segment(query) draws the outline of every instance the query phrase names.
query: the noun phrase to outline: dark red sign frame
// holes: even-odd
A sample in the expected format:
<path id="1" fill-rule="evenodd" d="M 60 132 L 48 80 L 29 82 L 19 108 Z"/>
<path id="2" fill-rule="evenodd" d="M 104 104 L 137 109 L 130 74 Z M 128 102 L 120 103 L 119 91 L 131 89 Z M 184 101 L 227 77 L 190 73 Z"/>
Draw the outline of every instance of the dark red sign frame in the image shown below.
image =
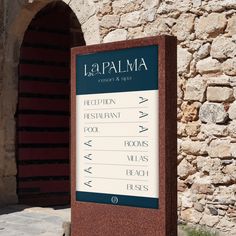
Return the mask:
<path id="1" fill-rule="evenodd" d="M 71 63 L 72 78 L 71 83 L 71 184 L 72 232 L 72 236 L 177 236 L 177 123 L 176 118 L 177 102 L 177 59 L 176 38 L 171 36 L 161 36 L 110 43 L 72 48 Z M 76 55 L 80 55 L 144 46 L 149 46 L 157 44 L 158 48 L 159 102 L 159 140 L 156 141 L 159 146 L 159 209 L 151 209 L 121 206 L 115 206 L 107 204 L 99 204 L 95 203 L 79 202 L 75 200 L 76 186 L 75 182 L 76 180 Z"/>

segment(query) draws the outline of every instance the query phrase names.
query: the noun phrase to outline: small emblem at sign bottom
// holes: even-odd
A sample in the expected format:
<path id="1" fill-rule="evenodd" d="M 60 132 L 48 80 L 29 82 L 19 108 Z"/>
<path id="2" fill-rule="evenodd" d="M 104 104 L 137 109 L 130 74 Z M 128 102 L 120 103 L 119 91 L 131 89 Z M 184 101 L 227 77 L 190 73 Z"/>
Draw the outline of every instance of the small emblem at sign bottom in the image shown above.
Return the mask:
<path id="1" fill-rule="evenodd" d="M 117 204 L 119 200 L 118 201 L 118 197 L 114 196 L 111 198 L 111 202 L 114 204 Z"/>

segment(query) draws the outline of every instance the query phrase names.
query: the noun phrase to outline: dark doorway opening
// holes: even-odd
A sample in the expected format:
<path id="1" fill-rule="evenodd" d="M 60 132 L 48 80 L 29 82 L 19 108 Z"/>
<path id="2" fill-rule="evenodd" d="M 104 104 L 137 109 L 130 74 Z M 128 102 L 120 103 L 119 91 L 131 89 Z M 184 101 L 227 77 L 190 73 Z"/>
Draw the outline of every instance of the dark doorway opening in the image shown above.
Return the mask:
<path id="1" fill-rule="evenodd" d="M 75 15 L 67 5 L 61 2 L 53 2 L 45 7 L 34 17 L 25 33 L 21 48 L 19 68 L 19 90 L 17 111 L 16 115 L 17 123 L 16 151 L 18 172 L 17 177 L 17 191 L 20 204 L 24 204 L 42 206 L 65 205 L 70 203 L 70 162 L 69 158 L 70 154 L 70 48 L 74 46 L 85 45 L 85 43 L 81 29 Z"/>

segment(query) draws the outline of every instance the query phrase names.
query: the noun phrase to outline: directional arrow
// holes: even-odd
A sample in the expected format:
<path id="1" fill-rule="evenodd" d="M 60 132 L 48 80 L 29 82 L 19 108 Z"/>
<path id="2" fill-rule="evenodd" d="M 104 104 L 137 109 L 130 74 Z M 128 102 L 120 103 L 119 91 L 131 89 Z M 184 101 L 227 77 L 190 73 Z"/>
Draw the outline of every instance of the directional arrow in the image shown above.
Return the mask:
<path id="1" fill-rule="evenodd" d="M 144 111 L 139 111 L 139 115 L 140 113 L 139 118 L 142 118 L 148 116 L 148 113 L 142 112 Z"/>
<path id="2" fill-rule="evenodd" d="M 83 184 L 89 187 L 92 187 L 92 184 L 91 186 L 92 181 L 87 181 L 89 182 L 86 182 Z"/>
<path id="3" fill-rule="evenodd" d="M 84 156 L 85 159 L 92 160 L 91 155 L 92 157 L 92 154 L 88 154 Z"/>
<path id="4" fill-rule="evenodd" d="M 140 130 L 139 133 L 145 132 L 148 131 L 148 128 L 147 128 L 143 126 L 139 126 Z"/>
<path id="5" fill-rule="evenodd" d="M 91 169 L 93 168 L 91 167 L 88 168 L 83 170 L 86 172 L 90 174 L 92 174 Z"/>
<path id="6" fill-rule="evenodd" d="M 148 99 L 143 97 L 139 97 L 140 100 L 139 103 L 140 104 L 144 103 L 148 101 Z"/>
<path id="7" fill-rule="evenodd" d="M 91 145 L 92 140 L 90 140 L 86 142 L 83 144 L 90 147 L 92 147 L 92 143 Z"/>

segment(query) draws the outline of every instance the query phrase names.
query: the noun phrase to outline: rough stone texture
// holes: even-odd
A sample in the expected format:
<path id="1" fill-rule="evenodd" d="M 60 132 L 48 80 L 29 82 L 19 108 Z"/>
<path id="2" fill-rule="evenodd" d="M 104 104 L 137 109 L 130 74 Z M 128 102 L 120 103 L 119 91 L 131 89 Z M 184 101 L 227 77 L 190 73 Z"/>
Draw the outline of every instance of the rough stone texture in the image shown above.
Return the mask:
<path id="1" fill-rule="evenodd" d="M 189 162 L 184 159 L 179 165 L 178 168 L 178 173 L 179 177 L 183 179 L 187 177 L 191 174 L 193 174 L 196 170 Z"/>
<path id="2" fill-rule="evenodd" d="M 219 61 L 210 57 L 204 59 L 199 61 L 196 65 L 196 67 L 197 71 L 201 74 L 212 73 L 216 73 L 220 71 L 221 69 L 221 65 Z"/>
<path id="3" fill-rule="evenodd" d="M 230 107 L 228 112 L 229 114 L 229 118 L 233 120 L 234 119 L 236 119 L 236 101 L 232 103 Z"/>
<path id="4" fill-rule="evenodd" d="M 117 29 L 113 31 L 111 31 L 106 37 L 105 36 L 103 41 L 106 43 L 106 42 L 110 42 L 119 41 L 126 40 L 127 36 L 127 34 L 128 34 L 126 30 L 122 29 Z"/>
<path id="5" fill-rule="evenodd" d="M 216 139 L 212 141 L 209 146 L 208 151 L 209 156 L 213 158 L 224 158 L 231 157 L 231 145 L 229 140 L 226 140 Z"/>
<path id="6" fill-rule="evenodd" d="M 122 27 L 133 27 L 138 26 L 139 22 L 140 24 L 141 11 L 137 11 L 129 13 L 128 13 L 121 16 L 120 25 Z"/>
<path id="7" fill-rule="evenodd" d="M 198 141 L 184 140 L 181 144 L 182 151 L 188 154 L 195 155 L 201 155 L 206 154 L 206 144 L 202 142 Z"/>
<path id="8" fill-rule="evenodd" d="M 187 73 L 189 70 L 190 63 L 192 59 L 192 54 L 186 49 L 178 46 L 177 53 L 177 59 L 178 73 Z"/>
<path id="9" fill-rule="evenodd" d="M 211 45 L 210 44 L 210 43 L 206 43 L 202 45 L 199 49 L 197 53 L 197 58 L 202 59 L 208 56 L 209 56 L 210 52 Z"/>
<path id="10" fill-rule="evenodd" d="M 206 225 L 210 227 L 212 227 L 219 222 L 220 219 L 219 216 L 215 216 L 204 214 L 201 220 L 201 224 Z"/>
<path id="11" fill-rule="evenodd" d="M 223 104 L 207 102 L 201 106 L 199 113 L 199 117 L 202 122 L 211 123 L 223 123 L 227 120 L 228 116 Z"/>
<path id="12" fill-rule="evenodd" d="M 223 72 L 227 75 L 232 75 L 232 76 L 236 75 L 236 58 L 231 58 L 233 59 L 228 59 L 224 62 L 222 64 L 222 68 Z"/>
<path id="13" fill-rule="evenodd" d="M 200 76 L 198 76 L 194 78 L 191 78 L 187 81 L 186 86 L 185 96 L 184 98 L 185 100 L 198 101 L 203 102 L 205 99 L 206 81 Z"/>
<path id="14" fill-rule="evenodd" d="M 226 25 L 226 18 L 224 14 L 220 13 L 212 13 L 208 15 L 200 17 L 198 21 L 196 21 L 195 28 L 196 32 L 196 36 L 202 39 L 206 39 L 209 37 L 214 37 L 222 33 Z"/>
<path id="15" fill-rule="evenodd" d="M 236 134 L 235 104 L 236 94 L 236 57 L 235 53 L 236 27 L 236 0 L 162 0 L 100 0 L 64 0 L 75 13 L 82 27 L 86 44 L 96 44 L 102 42 L 109 42 L 165 34 L 177 36 L 178 40 L 178 119 L 178 126 L 179 200 L 179 220 L 203 225 L 224 231 L 227 235 L 236 235 L 236 228 L 235 224 L 236 216 L 235 198 L 236 186 L 235 182 Z M 0 193 L 0 204 L 16 202 L 15 176 L 16 172 L 15 155 L 15 128 L 14 115 L 16 110 L 17 96 L 17 71 L 20 45 L 26 28 L 36 13 L 47 3 L 53 0 L 15 1 L 5 1 L 5 7 L 1 5 L 4 1 L 0 0 Z"/>
<path id="16" fill-rule="evenodd" d="M 235 39 L 234 39 L 230 37 L 220 36 L 213 40 L 211 50 L 211 55 L 213 58 L 220 59 L 232 58 L 236 56 L 236 44 Z"/>
<path id="17" fill-rule="evenodd" d="M 184 123 L 190 122 L 198 120 L 199 106 L 200 104 L 197 102 L 193 102 L 195 103 L 183 103 L 181 106 L 182 111 L 181 114 L 181 121 Z"/>
<path id="18" fill-rule="evenodd" d="M 226 125 L 209 124 L 208 124 L 202 124 L 201 127 L 201 132 L 208 136 L 224 137 L 228 135 L 228 126 Z"/>
<path id="19" fill-rule="evenodd" d="M 208 101 L 217 102 L 232 101 L 234 99 L 233 94 L 233 90 L 232 88 L 224 87 L 208 87 L 207 90 L 207 99 Z"/>
<path id="20" fill-rule="evenodd" d="M 236 34 L 236 14 L 235 14 L 230 18 L 229 18 L 226 30 L 227 34 L 227 35 L 232 36 Z"/>
<path id="21" fill-rule="evenodd" d="M 109 28 L 116 28 L 118 25 L 120 20 L 119 16 L 115 15 L 105 15 L 102 19 L 100 24 L 102 27 Z"/>
<path id="22" fill-rule="evenodd" d="M 194 24 L 195 16 L 194 14 L 181 14 L 176 23 L 173 27 L 172 30 L 173 33 L 177 38 L 180 41 L 186 40 L 190 35 L 192 33 Z"/>
<path id="23" fill-rule="evenodd" d="M 225 75 L 219 75 L 221 76 L 217 76 L 209 77 L 207 79 L 207 85 L 210 86 L 230 86 L 230 77 Z"/>

